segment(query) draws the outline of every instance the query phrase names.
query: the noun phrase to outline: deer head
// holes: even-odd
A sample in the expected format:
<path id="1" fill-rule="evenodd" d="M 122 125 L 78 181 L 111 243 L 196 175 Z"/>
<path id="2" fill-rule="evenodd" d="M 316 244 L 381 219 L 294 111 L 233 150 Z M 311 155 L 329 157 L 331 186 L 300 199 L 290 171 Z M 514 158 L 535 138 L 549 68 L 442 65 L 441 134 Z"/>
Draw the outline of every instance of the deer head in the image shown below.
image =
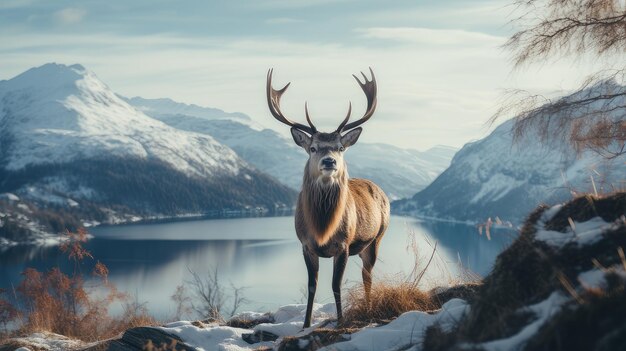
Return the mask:
<path id="1" fill-rule="evenodd" d="M 286 84 L 282 89 L 276 90 L 272 87 L 272 77 L 273 69 L 268 70 L 267 81 L 267 98 L 270 111 L 277 120 L 291 127 L 291 133 L 295 143 L 308 153 L 309 159 L 307 164 L 308 170 L 308 176 L 323 184 L 333 184 L 348 176 L 343 156 L 345 151 L 357 142 L 362 130 L 359 126 L 371 118 L 377 105 L 377 87 L 374 73 L 370 67 L 371 79 L 370 81 L 365 74 L 361 72 L 364 80 L 362 83 L 357 76 L 353 75 L 361 87 L 367 98 L 367 109 L 364 115 L 356 121 L 348 123 L 351 112 L 351 104 L 350 102 L 347 115 L 335 131 L 328 133 L 317 131 L 309 115 L 307 104 L 305 102 L 305 114 L 308 126 L 293 121 L 284 116 L 280 109 L 280 99 L 291 83 Z"/>

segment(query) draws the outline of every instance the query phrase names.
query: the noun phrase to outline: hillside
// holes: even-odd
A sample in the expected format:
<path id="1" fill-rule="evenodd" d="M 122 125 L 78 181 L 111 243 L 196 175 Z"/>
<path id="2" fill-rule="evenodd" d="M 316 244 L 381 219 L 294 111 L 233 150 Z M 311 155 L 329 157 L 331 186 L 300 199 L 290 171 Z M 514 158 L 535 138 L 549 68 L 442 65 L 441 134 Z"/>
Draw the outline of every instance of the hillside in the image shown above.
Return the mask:
<path id="1" fill-rule="evenodd" d="M 97 219 L 107 221 L 107 213 L 171 216 L 180 214 L 260 207 L 271 210 L 278 206 L 292 206 L 296 193 L 241 159 L 233 150 L 207 135 L 179 130 L 147 116 L 121 99 L 91 72 L 79 65 L 46 64 L 29 70 L 9 80 L 0 81 L 0 193 L 10 192 L 41 207 L 65 207 L 72 202 L 72 212 L 80 214 L 82 220 Z"/>
<path id="2" fill-rule="evenodd" d="M 598 192 L 608 192 L 621 188 L 626 177 L 626 155 L 607 160 L 591 150 L 578 155 L 569 144 L 557 137 L 549 144 L 543 143 L 534 130 L 518 141 L 514 140 L 512 131 L 513 120 L 502 123 L 486 138 L 465 145 L 454 157 L 449 168 L 428 186 L 410 199 L 398 201 L 392 204 L 392 210 L 398 213 L 465 221 L 481 222 L 490 217 L 519 223 L 523 219 L 522 215 L 541 203 L 553 204 L 567 200 L 577 193 L 594 192 L 594 184 Z M 626 89 L 611 81 L 588 88 L 601 92 Z M 550 133 L 556 136 L 560 134 L 558 118 L 576 118 L 556 116 Z M 624 105 L 623 96 L 620 101 L 610 101 L 611 105 Z M 589 90 L 579 94 L 590 94 Z"/>

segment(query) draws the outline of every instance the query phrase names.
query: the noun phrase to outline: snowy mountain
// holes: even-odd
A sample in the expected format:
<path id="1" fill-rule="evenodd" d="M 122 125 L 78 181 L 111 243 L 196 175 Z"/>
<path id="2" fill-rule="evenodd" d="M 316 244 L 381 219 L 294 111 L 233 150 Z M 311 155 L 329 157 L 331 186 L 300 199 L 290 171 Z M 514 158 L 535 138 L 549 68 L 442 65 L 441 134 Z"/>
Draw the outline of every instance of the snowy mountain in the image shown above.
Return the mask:
<path id="1" fill-rule="evenodd" d="M 192 212 L 199 213 L 227 208 L 238 209 L 250 206 L 259 206 L 271 209 L 281 205 L 291 206 L 295 193 L 241 159 L 234 151 L 208 135 L 184 131 L 169 126 L 146 115 L 126 102 L 113 92 L 91 72 L 79 65 L 46 64 L 29 70 L 9 80 L 0 81 L 0 192 L 12 192 L 24 198 L 46 204 L 61 205 L 69 199 L 97 204 L 105 204 L 110 208 L 122 207 L 139 213 L 169 215 Z"/>
<path id="2" fill-rule="evenodd" d="M 509 120 L 503 123 L 488 136 L 481 140 L 467 144 L 454 156 L 450 166 L 431 184 L 412 198 L 392 203 L 392 209 L 399 213 L 468 221 L 484 221 L 489 217 L 518 222 L 539 203 L 553 204 L 571 199 L 573 193 L 592 192 L 595 184 L 598 193 L 623 188 L 623 182 L 626 177 L 626 154 L 611 160 L 604 159 L 595 152 L 587 151 L 578 156 L 566 142 L 557 138 L 549 144 L 542 143 L 536 132 L 530 132 L 521 140 L 514 142 L 512 133 L 513 121 Z M 610 81 L 588 88 L 606 92 L 625 88 Z M 560 134 L 558 119 L 577 117 L 556 116 L 550 135 Z M 623 96 L 620 101 L 610 102 L 618 105 L 624 105 Z M 596 92 L 587 90 L 579 93 L 588 95 Z M 562 99 L 573 99 L 573 95 Z"/>
<path id="3" fill-rule="evenodd" d="M 152 117 L 178 129 L 211 135 L 217 140 L 233 149 L 239 156 L 259 169 L 273 176 L 293 189 L 300 189 L 304 167 L 307 158 L 306 153 L 294 144 L 292 140 L 270 129 L 263 128 L 261 124 L 252 121 L 248 116 L 241 114 L 230 114 L 219 110 L 177 103 L 167 99 L 144 99 L 135 97 L 127 101 Z M 350 176 L 371 179 L 382 187 L 390 198 L 397 199 L 411 196 L 434 180 L 448 165 L 456 149 L 445 146 L 438 146 L 423 152 L 399 148 L 385 144 L 375 144 L 359 143 L 346 153 Z M 275 122 L 269 117 L 265 123 Z"/>
<path id="4" fill-rule="evenodd" d="M 346 159 L 349 166 L 350 176 L 370 179 L 383 188 L 391 200 L 410 197 L 429 184 L 444 170 L 448 167 L 457 149 L 446 146 L 437 146 L 422 152 L 417 150 L 400 148 L 386 144 L 373 144 L 364 143 L 358 144 L 346 153 Z"/>

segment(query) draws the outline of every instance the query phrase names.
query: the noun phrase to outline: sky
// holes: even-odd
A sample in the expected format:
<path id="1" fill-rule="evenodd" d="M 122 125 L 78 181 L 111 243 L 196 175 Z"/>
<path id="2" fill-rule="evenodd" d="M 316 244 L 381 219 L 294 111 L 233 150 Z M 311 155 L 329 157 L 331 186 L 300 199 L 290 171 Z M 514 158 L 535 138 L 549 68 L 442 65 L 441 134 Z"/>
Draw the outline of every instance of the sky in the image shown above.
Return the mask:
<path id="1" fill-rule="evenodd" d="M 510 53 L 500 47 L 518 27 L 509 22 L 517 15 L 509 1 L 449 1 L 401 0 L 397 1 L 323 0 L 216 1 L 211 0 L 167 1 L 160 0 L 106 1 L 93 0 L 71 1 L 1 0 L 0 5 L 0 79 L 8 79 L 30 68 L 50 62 L 69 64 L 79 63 L 95 73 L 115 92 L 128 97 L 163 98 L 247 114 L 256 122 L 288 135 L 288 127 L 273 119 L 268 110 L 265 95 L 267 69 L 274 68 L 275 88 L 292 83 L 281 102 L 283 113 L 293 120 L 304 122 L 304 101 L 308 102 L 312 119 L 320 131 L 333 131 L 346 114 L 349 100 L 353 103 L 352 121 L 365 113 L 366 99 L 351 75 L 372 67 L 378 81 L 378 108 L 373 118 L 366 123 L 360 140 L 423 150 L 438 145 L 460 146 L 485 136 L 494 128 L 486 123 L 500 105 L 507 89 L 522 89 L 545 95 L 563 94 L 577 87 L 584 75 L 594 70 L 593 64 L 563 59 L 513 70 Z"/>

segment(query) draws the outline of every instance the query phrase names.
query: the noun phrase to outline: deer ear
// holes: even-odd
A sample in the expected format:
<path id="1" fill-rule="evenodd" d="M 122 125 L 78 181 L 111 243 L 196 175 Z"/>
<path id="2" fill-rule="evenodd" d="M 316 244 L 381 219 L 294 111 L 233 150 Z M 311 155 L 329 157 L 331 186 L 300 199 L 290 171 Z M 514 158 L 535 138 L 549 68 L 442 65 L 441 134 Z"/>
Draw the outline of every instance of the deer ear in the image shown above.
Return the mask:
<path id="1" fill-rule="evenodd" d="M 361 126 L 357 128 L 353 129 L 348 132 L 341 137 L 341 144 L 346 148 L 351 146 L 355 144 L 357 141 L 362 131 L 362 130 Z"/>
<path id="2" fill-rule="evenodd" d="M 291 128 L 291 133 L 295 143 L 306 150 L 307 149 L 311 142 L 311 137 L 310 137 L 305 133 L 295 128 Z"/>

